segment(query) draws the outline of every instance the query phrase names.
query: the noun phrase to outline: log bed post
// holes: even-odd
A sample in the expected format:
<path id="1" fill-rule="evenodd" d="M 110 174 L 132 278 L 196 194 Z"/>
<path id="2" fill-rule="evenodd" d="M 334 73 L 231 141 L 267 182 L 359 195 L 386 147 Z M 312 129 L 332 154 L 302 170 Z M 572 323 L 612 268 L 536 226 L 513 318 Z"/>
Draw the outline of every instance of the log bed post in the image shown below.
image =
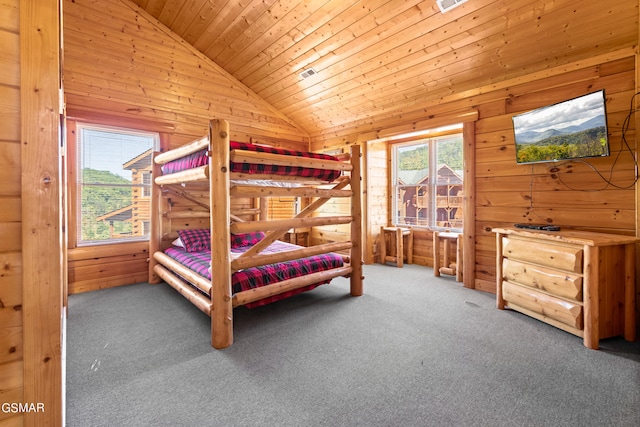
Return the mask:
<path id="1" fill-rule="evenodd" d="M 362 221 L 361 180 L 361 172 L 360 145 L 353 145 L 351 148 L 351 161 L 352 167 L 350 184 L 352 192 L 351 207 L 351 215 L 352 219 L 351 226 L 351 240 L 353 244 L 351 251 L 351 260 L 352 272 L 350 278 L 350 292 L 352 296 L 361 296 L 363 292 L 362 248 Z"/>
<path id="2" fill-rule="evenodd" d="M 229 163 L 229 123 L 225 120 L 213 120 L 210 124 L 209 136 L 210 174 L 210 205 L 211 213 L 210 220 L 212 257 L 211 264 L 211 322 L 212 346 L 218 350 L 230 346 L 233 342 L 233 311 L 231 289 L 230 250 L 229 225 L 230 224 Z"/>
<path id="3" fill-rule="evenodd" d="M 156 265 L 158 264 L 153 255 L 156 252 L 160 250 L 160 244 L 162 233 L 162 219 L 160 209 L 162 198 L 162 189 L 154 182 L 152 182 L 151 195 L 151 205 L 150 209 L 151 223 L 149 251 L 148 282 L 151 284 L 156 284 L 160 283 L 161 279 L 154 270 Z M 161 166 L 154 161 L 155 157 L 160 153 L 154 152 L 152 158 L 152 177 L 154 178 L 161 175 Z"/>

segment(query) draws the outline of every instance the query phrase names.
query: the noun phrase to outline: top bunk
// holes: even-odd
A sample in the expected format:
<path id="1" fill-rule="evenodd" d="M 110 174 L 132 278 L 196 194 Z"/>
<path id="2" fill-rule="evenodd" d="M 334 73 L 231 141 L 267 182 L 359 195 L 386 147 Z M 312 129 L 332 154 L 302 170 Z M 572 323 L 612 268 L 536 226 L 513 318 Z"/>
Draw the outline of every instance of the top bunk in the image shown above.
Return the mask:
<path id="1" fill-rule="evenodd" d="M 352 164 L 344 162 L 350 159 L 350 154 L 333 155 L 292 150 L 235 141 L 229 141 L 229 178 L 231 182 L 251 182 L 255 184 L 279 182 L 284 183 L 313 185 L 326 184 L 339 180 L 344 173 L 352 170 Z M 204 181 L 208 180 L 210 175 L 209 159 L 212 155 L 210 148 L 209 135 L 188 144 L 155 157 L 154 162 L 159 165 L 162 174 L 154 180 L 159 185 Z"/>

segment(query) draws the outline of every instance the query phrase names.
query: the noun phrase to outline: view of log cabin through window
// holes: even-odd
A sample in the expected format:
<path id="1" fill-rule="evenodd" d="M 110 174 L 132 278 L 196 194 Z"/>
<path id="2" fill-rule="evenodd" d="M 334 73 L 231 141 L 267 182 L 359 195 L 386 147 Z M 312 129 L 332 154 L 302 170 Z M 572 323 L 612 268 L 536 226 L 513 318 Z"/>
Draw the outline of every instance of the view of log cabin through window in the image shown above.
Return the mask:
<path id="1" fill-rule="evenodd" d="M 78 244 L 112 243 L 116 242 L 148 239 L 150 229 L 151 163 L 152 150 L 158 146 L 159 134 L 118 128 L 82 124 L 78 124 L 77 141 L 77 228 Z"/>
<path id="2" fill-rule="evenodd" d="M 439 129 L 433 132 L 435 136 L 424 137 L 393 144 L 391 148 L 393 199 L 393 224 L 400 226 L 421 226 L 437 229 L 461 231 L 463 226 L 463 137 L 459 125 L 445 129 Z"/>

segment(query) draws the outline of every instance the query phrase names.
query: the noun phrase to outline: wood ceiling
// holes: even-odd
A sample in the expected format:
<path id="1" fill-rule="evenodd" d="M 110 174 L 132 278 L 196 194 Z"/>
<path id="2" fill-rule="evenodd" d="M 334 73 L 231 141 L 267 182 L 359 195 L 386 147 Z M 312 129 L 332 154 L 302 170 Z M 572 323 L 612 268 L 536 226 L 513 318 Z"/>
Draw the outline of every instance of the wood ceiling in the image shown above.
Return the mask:
<path id="1" fill-rule="evenodd" d="M 358 1 L 332 0 L 131 0 L 295 122 L 312 135 L 373 123 L 383 118 L 397 117 L 478 89 L 514 79 L 527 74 L 563 65 L 637 43 L 637 1 L 603 2 L 599 0 L 470 0 L 444 14 L 440 12 L 435 0 L 380 0 Z M 300 78 L 300 73 L 312 67 L 318 73 L 307 79 Z"/>

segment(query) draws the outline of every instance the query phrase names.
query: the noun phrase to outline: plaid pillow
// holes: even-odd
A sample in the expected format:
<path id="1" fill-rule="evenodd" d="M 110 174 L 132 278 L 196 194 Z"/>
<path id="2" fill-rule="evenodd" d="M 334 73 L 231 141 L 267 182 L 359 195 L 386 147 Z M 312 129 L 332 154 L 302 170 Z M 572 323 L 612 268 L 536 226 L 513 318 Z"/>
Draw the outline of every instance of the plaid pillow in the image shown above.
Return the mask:
<path id="1" fill-rule="evenodd" d="M 183 244 L 186 251 L 189 252 L 197 252 L 211 249 L 211 238 L 209 229 L 186 229 L 182 230 L 178 230 L 179 237 Z"/>
<path id="2" fill-rule="evenodd" d="M 265 234 L 262 232 L 251 232 L 253 233 L 237 234 L 231 234 L 231 248 L 238 248 L 242 247 L 251 246 L 257 243 L 265 237 Z"/>

